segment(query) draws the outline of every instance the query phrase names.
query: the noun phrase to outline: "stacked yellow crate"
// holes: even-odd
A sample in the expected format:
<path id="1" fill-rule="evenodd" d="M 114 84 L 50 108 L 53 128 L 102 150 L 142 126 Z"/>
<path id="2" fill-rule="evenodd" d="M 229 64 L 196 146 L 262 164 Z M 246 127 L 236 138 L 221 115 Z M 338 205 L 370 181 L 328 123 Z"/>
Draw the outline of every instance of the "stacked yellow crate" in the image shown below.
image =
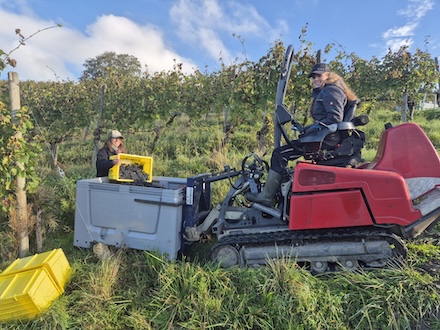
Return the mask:
<path id="1" fill-rule="evenodd" d="M 64 292 L 64 288 L 71 275 L 71 268 L 61 248 L 43 253 L 16 260 L 0 274 L 0 321 L 20 319 L 31 319 L 39 315 L 47 309 L 53 301 L 57 298 Z"/>

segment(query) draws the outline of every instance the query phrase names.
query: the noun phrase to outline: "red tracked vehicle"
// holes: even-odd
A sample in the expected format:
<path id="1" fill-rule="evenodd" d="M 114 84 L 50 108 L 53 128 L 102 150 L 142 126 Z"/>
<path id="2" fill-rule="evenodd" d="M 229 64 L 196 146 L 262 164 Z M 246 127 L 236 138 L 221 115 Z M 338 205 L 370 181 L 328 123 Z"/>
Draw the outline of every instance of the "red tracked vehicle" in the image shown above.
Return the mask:
<path id="1" fill-rule="evenodd" d="M 213 220 L 212 232 L 217 235 L 218 241 L 212 249 L 212 259 L 228 266 L 262 264 L 273 258 L 288 257 L 299 262 L 307 262 L 314 273 L 326 272 L 331 266 L 338 265 L 346 268 L 369 267 L 383 267 L 392 259 L 406 259 L 406 249 L 402 238 L 414 238 L 437 222 L 440 215 L 440 161 L 437 151 L 421 128 L 413 123 L 407 123 L 394 127 L 390 124 L 386 124 L 380 140 L 376 157 L 369 163 L 360 163 L 360 149 L 363 145 L 364 133 L 355 127 L 369 123 L 366 116 L 354 117 L 355 104 L 347 108 L 344 123 L 329 125 L 316 136 L 298 137 L 305 147 L 304 157 L 307 161 L 299 161 L 293 170 L 286 170 L 286 179 L 278 196 L 276 207 L 268 207 L 254 203 L 247 207 L 241 196 L 248 190 L 259 191 L 264 184 L 260 182 L 268 165 L 254 154 L 244 160 L 240 176 L 221 205 L 210 214 L 205 221 Z M 289 143 L 283 124 L 291 120 L 283 102 L 290 71 L 293 49 L 289 47 L 284 61 L 277 92 L 276 123 L 279 133 Z M 341 139 L 335 150 L 322 150 L 326 135 L 336 133 L 340 134 Z M 280 138 L 275 137 L 276 143 L 280 143 Z"/>
<path id="2" fill-rule="evenodd" d="M 153 177 L 153 181 L 145 187 L 127 186 L 101 178 L 81 180 L 77 183 L 77 207 L 75 215 L 74 246 L 88 247 L 97 242 L 115 246 L 164 252 L 172 259 L 206 234 L 216 237 L 211 253 L 211 259 L 225 266 L 243 266 L 264 264 L 271 259 L 285 257 L 309 265 L 313 273 L 323 273 L 338 265 L 352 270 L 358 267 L 383 267 L 392 261 L 406 259 L 405 238 L 414 238 L 435 225 L 440 218 L 440 159 L 434 146 L 419 126 L 413 123 L 406 123 L 394 127 L 390 124 L 385 125 L 374 161 L 367 163 L 361 163 L 361 151 L 364 141 L 364 133 L 357 128 L 368 123 L 368 116 L 354 117 L 356 104 L 350 104 L 345 110 L 344 122 L 327 126 L 312 136 L 298 135 L 304 147 L 304 161 L 299 161 L 292 170 L 288 168 L 274 207 L 249 202 L 245 197 L 248 192 L 258 193 L 264 186 L 264 177 L 269 165 L 253 153 L 244 158 L 241 168 L 237 170 L 226 167 L 222 173 L 206 173 L 187 178 Z M 293 60 L 293 47 L 287 49 L 281 70 L 276 97 L 275 122 L 275 146 L 281 145 L 281 137 L 289 144 L 289 137 L 283 125 L 292 121 L 284 102 L 287 84 Z M 221 203 L 215 206 L 211 205 L 212 183 L 228 179 L 231 188 Z M 324 150 L 324 141 L 329 134 L 341 137 L 334 149 Z M 296 130 L 302 131 L 301 126 L 293 121 Z"/>
<path id="3" fill-rule="evenodd" d="M 271 208 L 253 203 L 249 208 L 233 206 L 232 200 L 237 197 L 237 190 L 228 194 L 229 198 L 219 208 L 212 231 L 220 238 L 212 251 L 212 258 L 226 265 L 248 265 L 265 263 L 268 258 L 290 257 L 297 261 L 310 263 L 312 271 L 320 273 L 328 270 L 331 265 L 341 265 L 346 268 L 355 268 L 359 266 L 383 267 L 392 259 L 406 259 L 406 249 L 402 238 L 414 238 L 438 221 L 440 214 L 440 161 L 435 148 L 419 126 L 411 122 L 394 127 L 388 127 L 382 134 L 377 154 L 373 161 L 354 168 L 319 165 L 312 162 L 297 162 L 292 175 L 292 180 L 285 183 L 279 198 L 278 207 Z M 258 157 L 252 167 L 257 168 L 260 161 Z M 254 171 L 249 177 L 261 176 Z"/>

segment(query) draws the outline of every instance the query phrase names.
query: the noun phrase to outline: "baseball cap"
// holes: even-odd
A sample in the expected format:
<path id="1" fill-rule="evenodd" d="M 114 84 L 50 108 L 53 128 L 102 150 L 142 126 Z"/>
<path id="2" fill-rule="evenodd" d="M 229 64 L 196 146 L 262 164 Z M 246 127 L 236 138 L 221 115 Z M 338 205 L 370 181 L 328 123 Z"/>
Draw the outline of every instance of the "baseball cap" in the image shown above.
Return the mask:
<path id="1" fill-rule="evenodd" d="M 330 68 L 329 68 L 328 64 L 323 63 L 319 63 L 314 65 L 309 75 L 309 79 L 313 74 L 322 74 L 325 72 L 330 72 Z"/>
<path id="2" fill-rule="evenodd" d="M 109 138 L 119 138 L 124 139 L 124 138 L 121 133 L 117 130 L 112 130 L 109 134 Z"/>

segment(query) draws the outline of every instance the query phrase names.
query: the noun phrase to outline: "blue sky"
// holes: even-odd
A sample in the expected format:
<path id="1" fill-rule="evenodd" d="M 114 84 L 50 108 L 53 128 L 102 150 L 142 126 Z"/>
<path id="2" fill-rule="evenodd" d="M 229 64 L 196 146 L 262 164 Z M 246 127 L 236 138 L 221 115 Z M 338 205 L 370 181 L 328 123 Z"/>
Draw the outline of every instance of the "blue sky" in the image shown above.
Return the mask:
<path id="1" fill-rule="evenodd" d="M 16 47 L 19 42 L 14 30 L 19 27 L 24 37 L 47 27 L 61 24 L 62 28 L 54 28 L 37 34 L 10 55 L 19 62 L 15 69 L 9 67 L 1 74 L 0 79 L 6 79 L 8 70 L 18 72 L 20 80 L 76 80 L 81 74 L 85 61 L 108 51 L 135 56 L 151 72 L 171 69 L 175 60 L 182 64 L 185 71 L 190 72 L 195 69 L 212 71 L 220 69 L 222 61 L 227 64 L 247 58 L 256 62 L 266 54 L 275 40 L 279 39 L 298 48 L 302 26 L 308 25 L 307 40 L 313 43 L 313 50 L 323 49 L 328 43 L 335 43 L 367 60 L 374 56 L 382 58 L 388 48 L 395 49 L 406 42 L 413 51 L 417 48 L 428 51 L 434 56 L 440 56 L 440 4 L 438 0 L 273 0 L 111 0 L 0 0 L 0 48 L 7 53 Z"/>

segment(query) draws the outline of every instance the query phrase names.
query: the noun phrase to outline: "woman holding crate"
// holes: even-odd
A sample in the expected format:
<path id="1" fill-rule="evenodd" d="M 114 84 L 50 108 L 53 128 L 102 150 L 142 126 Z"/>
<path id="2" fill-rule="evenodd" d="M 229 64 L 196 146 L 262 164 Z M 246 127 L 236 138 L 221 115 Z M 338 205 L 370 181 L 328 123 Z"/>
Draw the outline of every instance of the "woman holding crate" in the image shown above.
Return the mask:
<path id="1" fill-rule="evenodd" d="M 125 148 L 123 144 L 123 140 L 124 138 L 121 133 L 117 130 L 112 130 L 109 134 L 107 140 L 102 148 L 98 151 L 96 163 L 97 177 L 101 177 L 108 176 L 109 170 L 115 165 L 119 164 L 121 160 L 117 159 L 111 160 L 109 157 L 121 153 L 125 153 Z"/>

